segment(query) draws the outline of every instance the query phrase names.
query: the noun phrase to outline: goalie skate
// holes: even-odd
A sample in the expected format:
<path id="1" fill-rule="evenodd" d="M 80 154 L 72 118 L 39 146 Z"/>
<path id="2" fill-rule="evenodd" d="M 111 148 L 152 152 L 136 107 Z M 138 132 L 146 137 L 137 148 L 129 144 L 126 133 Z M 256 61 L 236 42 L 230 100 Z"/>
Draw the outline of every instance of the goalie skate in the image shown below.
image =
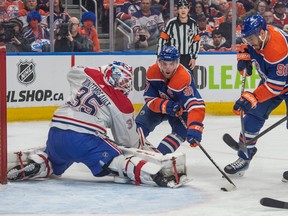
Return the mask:
<path id="1" fill-rule="evenodd" d="M 20 165 L 18 165 L 10 170 L 8 171 L 7 175 L 7 179 L 11 181 L 19 180 L 23 180 L 26 179 L 31 178 L 38 174 L 40 169 L 40 164 L 38 164 L 34 162 L 25 165 L 22 169 Z"/>
<path id="2" fill-rule="evenodd" d="M 153 180 L 155 181 L 157 185 L 162 187 L 177 188 L 183 186 L 193 180 L 189 178 L 184 174 L 180 174 L 179 176 L 179 180 L 176 179 L 175 175 L 166 177 L 165 177 L 161 172 L 154 176 L 153 175 Z"/>

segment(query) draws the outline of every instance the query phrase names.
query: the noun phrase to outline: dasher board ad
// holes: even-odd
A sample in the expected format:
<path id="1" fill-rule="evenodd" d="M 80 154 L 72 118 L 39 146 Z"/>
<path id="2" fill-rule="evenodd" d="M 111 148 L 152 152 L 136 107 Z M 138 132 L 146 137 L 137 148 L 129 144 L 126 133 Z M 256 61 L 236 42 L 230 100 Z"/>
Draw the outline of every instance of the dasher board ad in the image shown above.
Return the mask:
<path id="1" fill-rule="evenodd" d="M 7 98 L 8 108 L 27 107 L 56 106 L 62 105 L 65 101 L 69 93 L 69 85 L 66 78 L 68 72 L 73 65 L 93 67 L 97 67 L 109 64 L 115 60 L 124 62 L 131 65 L 134 71 L 133 91 L 128 95 L 133 104 L 144 104 L 143 95 L 146 81 L 145 77 L 147 71 L 150 66 L 156 63 L 156 55 L 121 55 L 117 54 L 89 55 L 85 55 L 30 55 L 21 56 L 15 55 L 7 56 Z M 207 102 L 232 102 L 239 98 L 242 81 L 242 77 L 237 71 L 237 62 L 235 53 L 229 54 L 216 54 L 199 54 L 193 74 L 196 84 L 203 99 Z M 258 75 L 254 71 L 253 75 L 247 78 L 245 90 L 253 90 L 257 86 L 260 79 Z M 181 82 L 181 77 L 178 81 Z"/>

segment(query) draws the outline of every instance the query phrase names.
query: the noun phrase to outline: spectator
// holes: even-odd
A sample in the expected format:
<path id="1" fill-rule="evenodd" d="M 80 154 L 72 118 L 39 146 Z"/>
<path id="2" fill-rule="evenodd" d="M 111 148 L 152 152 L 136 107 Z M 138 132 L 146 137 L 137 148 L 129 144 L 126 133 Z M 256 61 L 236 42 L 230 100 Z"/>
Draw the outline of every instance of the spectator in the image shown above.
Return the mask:
<path id="1" fill-rule="evenodd" d="M 49 0 L 37 0 L 38 9 L 40 9 L 46 12 L 46 13 L 49 12 Z"/>
<path id="2" fill-rule="evenodd" d="M 82 22 L 83 26 L 79 27 L 78 32 L 82 35 L 87 36 L 93 43 L 93 50 L 94 52 L 98 52 L 100 51 L 100 47 L 99 43 L 98 34 L 96 28 L 94 27 L 96 23 L 96 17 L 94 13 L 92 12 L 84 12 L 81 19 L 81 24 Z"/>
<path id="3" fill-rule="evenodd" d="M 210 0 L 200 0 L 204 6 L 204 12 L 205 14 L 209 14 L 212 17 L 218 17 L 219 15 L 219 8 L 220 10 L 219 6 L 214 3 Z"/>
<path id="4" fill-rule="evenodd" d="M 85 36 L 78 33 L 79 24 L 79 20 L 75 17 L 71 17 L 69 21 L 69 27 L 67 32 L 65 31 L 62 35 L 63 25 L 58 25 L 57 29 L 56 30 L 56 38 L 55 42 L 54 47 L 55 52 L 92 52 L 93 50 L 93 45 L 91 40 L 90 40 Z"/>
<path id="5" fill-rule="evenodd" d="M 218 28 L 221 23 L 224 22 L 227 15 L 230 9 L 227 0 L 219 0 L 219 10 L 221 14 L 221 16 L 213 17 L 215 21 L 215 25 L 214 28 Z"/>
<path id="6" fill-rule="evenodd" d="M 131 26 L 134 32 L 136 33 L 141 28 L 145 28 L 149 31 L 150 36 L 149 40 L 155 42 L 154 46 L 155 46 L 156 49 L 156 44 L 158 39 L 160 35 L 161 30 L 163 29 L 164 23 L 163 17 L 160 11 L 151 8 L 151 0 L 141 0 L 141 10 L 137 11 L 136 13 L 132 14 L 132 19 L 131 17 L 132 22 Z"/>
<path id="7" fill-rule="evenodd" d="M 101 17 L 102 23 L 101 22 L 102 27 L 102 32 L 104 33 L 108 33 L 109 31 L 109 6 L 110 0 L 103 0 L 103 4 L 102 19 Z M 123 3 L 125 0 L 113 0 L 114 4 L 114 8 L 118 5 Z"/>
<path id="8" fill-rule="evenodd" d="M 127 0 L 121 4 L 118 4 L 116 7 L 116 18 L 117 18 L 123 21 L 128 25 L 131 26 L 131 20 L 132 14 L 140 10 L 140 8 L 141 0 Z"/>
<path id="9" fill-rule="evenodd" d="M 216 29 L 212 31 L 212 41 L 211 41 L 203 46 L 203 50 L 201 51 L 216 52 L 222 52 L 231 51 L 231 47 L 227 44 L 226 39 L 222 36 L 221 32 L 217 29 Z"/>
<path id="10" fill-rule="evenodd" d="M 18 12 L 24 8 L 24 3 L 20 0 L 16 1 L 12 0 L 6 0 L 5 7 L 5 8 L 8 13 L 12 15 L 12 17 L 16 17 L 18 16 Z"/>
<path id="11" fill-rule="evenodd" d="M 70 16 L 65 10 L 65 9 L 62 4 L 61 0 L 54 0 L 54 18 L 53 29 L 56 30 L 57 25 L 60 23 L 67 23 L 69 21 L 70 17 Z M 47 21 L 48 27 L 50 30 L 50 13 L 48 10 L 47 17 Z M 48 9 L 49 11 L 49 8 Z"/>
<path id="12" fill-rule="evenodd" d="M 246 13 L 246 10 L 243 3 L 242 4 L 242 0 L 236 0 L 237 15 L 238 14 L 240 16 Z M 232 0 L 228 0 L 229 9 L 232 9 Z"/>
<path id="13" fill-rule="evenodd" d="M 136 32 L 134 40 L 134 45 L 133 43 L 132 48 L 135 48 L 135 50 L 147 50 L 153 45 L 149 39 L 150 39 L 150 35 L 147 29 L 145 28 L 141 28 Z"/>
<path id="14" fill-rule="evenodd" d="M 0 23 L 4 21 L 8 21 L 11 17 L 11 15 L 6 11 L 5 6 L 6 0 L 0 0 Z"/>
<path id="15" fill-rule="evenodd" d="M 38 11 L 41 16 L 41 24 L 47 26 L 47 17 L 45 11 L 41 10 L 43 9 L 38 9 L 38 5 L 37 0 L 23 0 L 24 6 L 24 8 L 23 9 L 19 11 L 18 15 L 18 19 L 20 19 L 23 23 L 23 27 L 26 27 L 28 25 L 27 20 L 27 16 L 29 12 L 34 11 Z"/>
<path id="16" fill-rule="evenodd" d="M 211 39 L 212 41 L 212 33 L 213 29 L 208 24 L 208 19 L 205 14 L 199 14 L 196 19 L 199 31 L 200 41 L 200 49 L 201 51 L 204 44 L 208 44 Z"/>
<path id="17" fill-rule="evenodd" d="M 284 25 L 287 24 L 288 24 L 288 17 L 286 13 L 285 14 L 286 7 L 284 3 L 280 1 L 278 2 L 274 5 L 274 22 L 279 25 L 283 28 Z"/>
<path id="18" fill-rule="evenodd" d="M 263 13 L 268 10 L 270 9 L 266 1 L 264 0 L 262 0 L 258 2 L 256 10 L 257 10 L 257 14 L 261 15 L 262 17 L 263 15 Z"/>
<path id="19" fill-rule="evenodd" d="M 226 40 L 228 47 L 231 47 L 232 45 L 232 13 L 233 15 L 232 9 L 229 9 L 229 11 L 226 16 L 225 19 L 225 21 L 220 24 L 219 28 L 218 28 L 222 35 Z M 238 22 L 237 24 L 236 22 L 236 44 L 242 43 L 241 34 L 241 27 Z"/>
<path id="20" fill-rule="evenodd" d="M 27 40 L 31 47 L 32 51 L 42 52 L 42 46 L 45 44 L 50 44 L 50 36 L 49 32 L 45 26 L 41 25 L 41 16 L 38 11 L 35 10 L 28 13 L 26 22 L 29 24 L 27 26 L 23 28 L 23 32 L 24 36 Z"/>
<path id="21" fill-rule="evenodd" d="M 282 26 L 278 24 L 277 25 L 274 21 L 274 15 L 272 11 L 268 10 L 267 12 L 266 10 L 263 14 L 263 17 L 265 20 L 267 24 L 272 25 L 281 29 L 282 29 Z"/>
<path id="22" fill-rule="evenodd" d="M 197 16 L 201 14 L 205 14 L 205 8 L 202 2 L 195 2 L 194 6 L 191 7 L 189 13 L 191 17 L 195 20 L 197 20 Z"/>
<path id="23" fill-rule="evenodd" d="M 288 1 L 286 0 L 271 0 L 270 4 L 268 1 L 270 9 L 274 8 L 275 4 L 280 1 L 284 3 L 286 6 L 286 15 L 288 12 Z"/>
<path id="24" fill-rule="evenodd" d="M 22 32 L 23 22 L 20 20 L 16 18 L 13 18 L 9 20 L 9 23 L 13 25 L 14 33 L 14 35 L 8 43 L 6 43 L 6 48 L 7 52 L 31 52 L 31 47 L 29 44 L 28 40 L 23 36 Z"/>

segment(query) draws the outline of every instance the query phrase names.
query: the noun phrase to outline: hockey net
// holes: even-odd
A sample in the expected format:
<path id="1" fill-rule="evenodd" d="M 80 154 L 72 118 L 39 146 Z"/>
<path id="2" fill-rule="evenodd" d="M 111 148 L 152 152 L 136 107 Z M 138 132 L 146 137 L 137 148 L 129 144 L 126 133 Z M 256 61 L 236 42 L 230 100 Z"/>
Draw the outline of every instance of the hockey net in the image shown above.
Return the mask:
<path id="1" fill-rule="evenodd" d="M 6 94 L 6 49 L 5 44 L 0 42 L 0 184 L 6 184 L 7 182 L 7 113 Z"/>

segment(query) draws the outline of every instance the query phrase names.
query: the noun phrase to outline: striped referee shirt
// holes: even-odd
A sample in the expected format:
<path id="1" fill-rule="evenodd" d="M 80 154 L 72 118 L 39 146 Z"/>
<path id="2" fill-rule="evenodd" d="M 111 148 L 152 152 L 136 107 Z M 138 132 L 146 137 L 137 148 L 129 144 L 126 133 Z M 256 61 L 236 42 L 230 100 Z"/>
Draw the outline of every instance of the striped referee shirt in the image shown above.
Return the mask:
<path id="1" fill-rule="evenodd" d="M 198 27 L 196 21 L 190 17 L 188 17 L 188 22 L 186 23 L 181 23 L 178 17 L 174 17 L 168 21 L 160 35 L 160 37 L 158 41 L 157 54 L 158 55 L 159 55 L 163 46 L 167 45 L 171 45 L 176 47 L 181 55 L 189 55 L 194 59 L 198 58 L 198 54 L 200 47 L 200 37 L 198 33 Z"/>

